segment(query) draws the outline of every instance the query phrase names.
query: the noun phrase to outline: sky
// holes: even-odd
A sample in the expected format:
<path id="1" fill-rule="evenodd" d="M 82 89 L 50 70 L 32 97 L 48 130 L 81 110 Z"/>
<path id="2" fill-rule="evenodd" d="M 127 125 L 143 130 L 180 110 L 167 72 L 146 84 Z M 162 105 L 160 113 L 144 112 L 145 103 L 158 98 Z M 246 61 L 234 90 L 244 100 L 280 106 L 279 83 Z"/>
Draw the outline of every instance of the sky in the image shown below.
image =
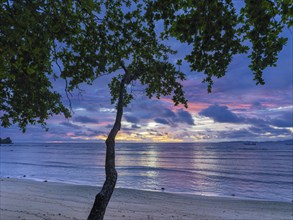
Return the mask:
<path id="1" fill-rule="evenodd" d="M 187 76 L 187 80 L 183 82 L 184 88 L 188 102 L 188 109 L 181 105 L 175 107 L 170 97 L 161 97 L 161 99 L 149 99 L 145 97 L 140 86 L 136 85 L 133 89 L 134 99 L 125 109 L 122 121 L 122 127 L 116 139 L 119 142 L 208 142 L 231 141 L 272 141 L 293 139 L 293 110 L 292 83 L 293 79 L 292 66 L 292 30 L 285 30 L 283 35 L 289 38 L 287 44 L 280 53 L 276 68 L 267 68 L 264 72 L 265 85 L 256 87 L 251 70 L 248 68 L 249 62 L 247 55 L 238 55 L 233 58 L 225 77 L 215 80 L 212 93 L 208 93 L 206 84 L 201 83 L 204 77 L 201 73 L 190 72 L 187 65 L 183 65 L 182 70 Z M 72 118 L 66 119 L 61 115 L 54 116 L 47 121 L 47 132 L 38 125 L 28 127 L 25 134 L 15 125 L 8 128 L 0 128 L 0 138 L 10 137 L 14 143 L 29 142 L 104 142 L 114 122 L 116 113 L 115 108 L 110 102 L 110 97 L 108 85 L 112 76 L 104 76 L 97 79 L 92 86 L 82 85 L 82 92 L 75 91 L 70 98 L 73 109 Z M 173 46 L 179 53 L 170 58 L 175 62 L 182 57 L 186 47 L 174 42 Z M 57 81 L 53 83 L 55 91 L 64 92 L 64 82 Z M 69 104 L 65 94 L 63 94 L 63 102 Z"/>

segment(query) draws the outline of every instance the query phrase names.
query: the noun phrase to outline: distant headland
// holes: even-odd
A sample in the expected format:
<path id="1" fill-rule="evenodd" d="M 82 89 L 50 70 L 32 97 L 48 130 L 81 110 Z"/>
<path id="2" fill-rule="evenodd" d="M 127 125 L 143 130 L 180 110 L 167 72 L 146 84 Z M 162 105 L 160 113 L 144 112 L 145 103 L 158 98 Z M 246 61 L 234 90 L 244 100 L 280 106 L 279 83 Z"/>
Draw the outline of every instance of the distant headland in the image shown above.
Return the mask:
<path id="1" fill-rule="evenodd" d="M 11 141 L 10 137 L 8 137 L 4 139 L 0 138 L 0 144 L 12 144 L 12 139 Z"/>

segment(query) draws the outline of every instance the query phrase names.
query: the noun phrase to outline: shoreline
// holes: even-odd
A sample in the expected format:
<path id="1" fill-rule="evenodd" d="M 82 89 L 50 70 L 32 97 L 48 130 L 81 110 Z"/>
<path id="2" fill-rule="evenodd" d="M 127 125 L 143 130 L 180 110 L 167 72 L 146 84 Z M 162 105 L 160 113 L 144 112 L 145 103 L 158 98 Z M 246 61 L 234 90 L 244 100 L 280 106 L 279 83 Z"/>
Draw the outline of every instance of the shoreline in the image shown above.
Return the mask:
<path id="1" fill-rule="evenodd" d="M 167 193 L 176 195 L 191 196 L 209 197 L 213 197 L 227 199 L 232 199 L 258 201 L 278 202 L 293 203 L 293 199 L 288 201 L 282 200 L 284 201 L 270 199 L 256 198 L 248 197 L 244 197 L 238 196 L 234 194 L 230 195 L 222 195 L 208 194 L 210 195 L 203 194 L 199 194 L 190 192 L 170 191 L 164 188 L 164 190 L 158 188 L 156 189 L 141 189 L 133 188 L 117 187 L 117 184 L 115 190 L 117 189 L 122 190 L 135 190 L 147 192 Z M 22 180 L 26 181 L 43 182 L 57 183 L 64 184 L 80 186 L 96 187 L 98 188 L 102 186 L 97 186 L 90 184 L 86 182 L 79 182 L 77 181 L 67 182 L 63 180 L 56 180 L 36 178 L 27 177 L 26 175 L 23 177 L 6 177 L 0 176 L 0 182 L 4 179 L 13 179 L 22 181 Z"/>
<path id="2" fill-rule="evenodd" d="M 243 199 L 226 197 L 203 196 L 190 194 L 159 192 L 117 188 L 114 192 L 105 215 L 105 220 L 116 220 L 120 219 L 133 220 L 146 220 L 151 219 L 156 220 L 179 219 L 183 220 L 200 219 L 216 220 L 217 219 L 260 219 L 264 220 L 293 219 L 293 207 L 291 202 L 281 202 Z M 86 219 L 99 187 L 55 182 L 40 182 L 26 179 L 0 178 L 0 218 L 7 220 L 21 219 L 32 220 L 66 220 L 64 219 L 79 220 Z"/>

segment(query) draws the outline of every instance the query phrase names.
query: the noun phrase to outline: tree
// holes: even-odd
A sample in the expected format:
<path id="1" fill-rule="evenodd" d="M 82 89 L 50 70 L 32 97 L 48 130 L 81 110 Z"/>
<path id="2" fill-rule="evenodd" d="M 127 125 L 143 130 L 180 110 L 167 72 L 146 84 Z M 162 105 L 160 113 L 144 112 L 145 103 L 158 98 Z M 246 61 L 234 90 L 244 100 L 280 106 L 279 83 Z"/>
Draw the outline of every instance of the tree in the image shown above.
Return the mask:
<path id="1" fill-rule="evenodd" d="M 206 75 L 204 82 L 208 83 L 208 89 L 210 93 L 213 83 L 213 77 L 221 77 L 225 75 L 227 67 L 235 54 L 248 53 L 251 60 L 250 68 L 254 74 L 257 84 L 264 84 L 262 73 L 267 66 L 275 66 L 278 55 L 287 39 L 280 37 L 283 27 L 292 25 L 292 3 L 288 0 L 275 2 L 267 0 L 258 1 L 246 0 L 243 8 L 238 14 L 231 0 L 203 1 L 172 0 L 167 3 L 163 0 L 145 1 L 116 0 L 98 1 L 94 0 L 66 1 L 41 0 L 35 1 L 1 1 L 0 16 L 1 21 L 0 42 L 1 116 L 1 126 L 6 127 L 16 123 L 24 132 L 28 124 L 40 124 L 46 128 L 46 121 L 51 115 L 62 114 L 66 117 L 71 117 L 70 108 L 62 103 L 60 94 L 54 90 L 53 83 L 58 78 L 66 80 L 65 90 L 67 95 L 83 83 L 91 84 L 96 79 L 105 74 L 113 74 L 112 80 L 109 85 L 112 98 L 117 110 L 116 119 L 106 141 L 106 161 L 105 165 L 106 179 L 101 191 L 97 195 L 88 219 L 102 219 L 116 184 L 117 174 L 115 167 L 115 138 L 121 127 L 123 109 L 134 98 L 128 88 L 135 80 L 143 86 L 145 95 L 150 98 L 171 95 L 175 105 L 182 104 L 187 108 L 187 103 L 181 82 L 185 79 L 185 74 L 179 70 L 182 60 L 175 64 L 169 61 L 168 56 L 176 52 L 164 43 L 171 37 L 176 38 L 180 42 L 189 44 L 194 50 L 184 58 L 190 65 L 190 70 L 198 72 L 203 71 Z M 157 21 L 163 20 L 164 27 L 158 31 Z"/>

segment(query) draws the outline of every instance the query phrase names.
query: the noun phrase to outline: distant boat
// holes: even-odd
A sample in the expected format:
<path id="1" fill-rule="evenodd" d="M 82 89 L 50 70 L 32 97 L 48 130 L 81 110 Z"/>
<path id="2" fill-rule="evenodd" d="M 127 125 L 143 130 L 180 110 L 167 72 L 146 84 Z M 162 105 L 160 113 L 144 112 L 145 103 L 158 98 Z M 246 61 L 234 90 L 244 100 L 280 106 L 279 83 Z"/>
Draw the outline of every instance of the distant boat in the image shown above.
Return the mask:
<path id="1" fill-rule="evenodd" d="M 256 145 L 256 142 L 244 142 L 244 145 Z"/>

